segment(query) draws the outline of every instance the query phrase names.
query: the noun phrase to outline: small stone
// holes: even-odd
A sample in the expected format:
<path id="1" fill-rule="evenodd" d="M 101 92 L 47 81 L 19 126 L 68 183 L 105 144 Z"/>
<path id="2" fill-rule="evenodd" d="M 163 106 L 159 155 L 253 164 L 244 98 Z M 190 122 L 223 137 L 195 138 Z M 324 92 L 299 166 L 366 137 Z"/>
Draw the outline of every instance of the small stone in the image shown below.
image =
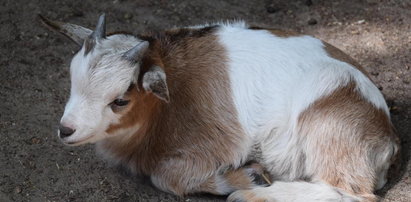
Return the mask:
<path id="1" fill-rule="evenodd" d="M 35 169 L 36 167 L 36 165 L 34 161 L 28 161 L 28 167 L 32 169 Z"/>
<path id="2" fill-rule="evenodd" d="M 35 137 L 31 138 L 32 145 L 33 144 L 38 144 L 42 141 L 38 138 Z"/>
<path id="3" fill-rule="evenodd" d="M 312 18 L 308 20 L 308 24 L 311 25 L 316 25 L 318 23 L 316 19 Z"/>
<path id="4" fill-rule="evenodd" d="M 273 4 L 271 4 L 266 7 L 266 11 L 269 13 L 274 13 L 280 11 L 281 9 L 277 6 Z"/>
<path id="5" fill-rule="evenodd" d="M 355 30 L 351 31 L 351 34 L 354 35 L 358 35 L 359 33 L 359 31 Z"/>
<path id="6" fill-rule="evenodd" d="M 133 16 L 129 13 L 125 13 L 124 16 L 125 19 L 131 19 Z"/>
<path id="7" fill-rule="evenodd" d="M 396 106 L 391 106 L 390 108 L 389 106 L 390 113 L 395 114 L 399 114 L 399 113 L 401 110 L 401 108 Z"/>
<path id="8" fill-rule="evenodd" d="M 15 186 L 14 192 L 17 193 L 17 194 L 22 192 L 22 189 L 21 188 L 17 186 L 16 188 Z"/>
<path id="9" fill-rule="evenodd" d="M 307 6 L 311 6 L 313 4 L 312 0 L 306 0 L 305 3 Z"/>
<path id="10" fill-rule="evenodd" d="M 371 72 L 371 75 L 376 76 L 380 75 L 379 74 L 379 72 Z"/>
<path id="11" fill-rule="evenodd" d="M 403 83 L 408 84 L 410 84 L 410 81 L 406 79 L 403 79 Z"/>

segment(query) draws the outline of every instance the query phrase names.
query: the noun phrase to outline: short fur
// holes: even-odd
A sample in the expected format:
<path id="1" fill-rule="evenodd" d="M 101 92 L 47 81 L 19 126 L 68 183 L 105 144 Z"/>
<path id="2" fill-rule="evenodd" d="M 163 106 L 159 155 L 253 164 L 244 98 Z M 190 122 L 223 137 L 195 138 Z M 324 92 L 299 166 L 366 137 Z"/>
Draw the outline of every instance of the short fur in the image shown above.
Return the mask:
<path id="1" fill-rule="evenodd" d="M 61 139 L 68 144 L 82 144 L 95 141 L 101 154 L 116 163 L 127 167 L 133 172 L 150 176 L 154 185 L 162 190 L 179 195 L 201 192 L 217 194 L 231 194 L 227 200 L 254 201 L 374 201 L 378 198 L 372 193 L 385 184 L 387 171 L 398 152 L 398 141 L 391 123 L 387 106 L 381 94 L 358 63 L 338 49 L 313 37 L 278 30 L 250 27 L 242 22 L 199 26 L 135 36 L 122 34 L 109 35 L 105 38 L 96 39 L 91 50 L 82 49 L 73 59 L 71 66 L 72 80 L 71 96 L 62 119 L 62 125 L 76 129 L 75 134 Z M 91 31 L 76 25 L 46 20 L 46 24 L 79 42 L 84 41 L 84 30 Z M 269 187 L 262 186 L 261 179 L 265 171 L 269 173 L 272 183 Z M 118 99 L 125 100 L 129 103 L 121 107 L 115 104 Z M 258 162 L 249 166 L 248 161 Z M 148 43 L 148 49 L 140 44 Z"/>

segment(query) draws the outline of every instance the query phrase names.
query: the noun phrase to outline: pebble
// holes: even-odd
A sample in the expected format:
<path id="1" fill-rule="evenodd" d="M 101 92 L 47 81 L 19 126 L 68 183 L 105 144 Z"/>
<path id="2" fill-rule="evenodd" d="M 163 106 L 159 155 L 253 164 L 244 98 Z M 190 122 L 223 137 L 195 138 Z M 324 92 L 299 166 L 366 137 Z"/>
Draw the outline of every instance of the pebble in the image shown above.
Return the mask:
<path id="1" fill-rule="evenodd" d="M 28 164 L 29 168 L 34 169 L 36 168 L 36 165 L 34 161 L 28 161 Z"/>
<path id="2" fill-rule="evenodd" d="M 401 110 L 401 108 L 396 106 L 392 106 L 389 108 L 390 112 L 390 113 L 394 114 L 398 114 Z"/>
<path id="3" fill-rule="evenodd" d="M 380 75 L 379 74 L 379 72 L 371 72 L 371 75 L 376 76 Z"/>
<path id="4" fill-rule="evenodd" d="M 133 16 L 129 13 L 125 13 L 124 16 L 125 19 L 131 19 Z"/>
<path id="5" fill-rule="evenodd" d="M 357 30 L 353 30 L 352 32 L 351 30 L 351 34 L 356 35 L 360 34 L 361 33 Z"/>
<path id="6" fill-rule="evenodd" d="M 308 20 L 308 24 L 310 25 L 314 25 L 318 23 L 316 19 L 312 18 Z"/>
<path id="7" fill-rule="evenodd" d="M 15 186 L 15 190 L 14 188 L 15 193 L 21 193 L 22 191 L 22 189 L 21 188 L 17 186 L 16 188 Z"/>
<path id="8" fill-rule="evenodd" d="M 311 6 L 313 4 L 312 0 L 306 0 L 305 3 L 307 6 Z"/>
<path id="9" fill-rule="evenodd" d="M 31 138 L 32 145 L 33 144 L 38 144 L 42 141 L 38 138 L 35 137 Z"/>

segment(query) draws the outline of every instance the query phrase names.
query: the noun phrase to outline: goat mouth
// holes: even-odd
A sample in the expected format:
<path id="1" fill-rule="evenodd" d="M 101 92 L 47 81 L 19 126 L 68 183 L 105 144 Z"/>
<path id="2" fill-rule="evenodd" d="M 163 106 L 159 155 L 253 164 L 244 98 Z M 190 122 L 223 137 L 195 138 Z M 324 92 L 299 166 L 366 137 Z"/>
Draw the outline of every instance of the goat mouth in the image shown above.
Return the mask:
<path id="1" fill-rule="evenodd" d="M 69 146 L 75 146 L 87 143 L 87 141 L 94 137 L 96 135 L 92 135 L 90 136 L 78 141 L 64 141 L 63 139 L 63 143 Z"/>

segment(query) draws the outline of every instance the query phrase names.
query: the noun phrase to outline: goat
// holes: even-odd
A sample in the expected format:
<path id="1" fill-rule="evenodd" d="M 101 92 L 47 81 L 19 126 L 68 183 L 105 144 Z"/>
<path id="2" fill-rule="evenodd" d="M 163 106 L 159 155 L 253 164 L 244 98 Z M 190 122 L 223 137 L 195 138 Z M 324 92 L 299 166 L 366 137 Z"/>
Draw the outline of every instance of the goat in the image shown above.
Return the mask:
<path id="1" fill-rule="evenodd" d="M 79 145 L 87 143 L 96 143 L 99 153 L 116 164 L 127 167 L 133 173 L 149 176 L 154 186 L 166 192 L 181 195 L 202 192 L 228 196 L 228 201 L 374 201 L 379 199 L 373 192 L 386 184 L 386 173 L 398 154 L 399 142 L 389 117 L 389 111 L 383 96 L 367 75 L 364 69 L 350 57 L 329 44 L 310 36 L 285 31 L 249 26 L 243 21 L 182 28 L 136 35 L 121 33 L 105 34 L 105 14 L 100 16 L 95 31 L 82 26 L 39 18 L 46 26 L 67 36 L 81 47 L 72 59 L 70 67 L 71 81 L 70 96 L 60 123 L 59 136 L 66 145 Z M 273 182 L 266 186 L 257 179 L 267 172 Z"/>

